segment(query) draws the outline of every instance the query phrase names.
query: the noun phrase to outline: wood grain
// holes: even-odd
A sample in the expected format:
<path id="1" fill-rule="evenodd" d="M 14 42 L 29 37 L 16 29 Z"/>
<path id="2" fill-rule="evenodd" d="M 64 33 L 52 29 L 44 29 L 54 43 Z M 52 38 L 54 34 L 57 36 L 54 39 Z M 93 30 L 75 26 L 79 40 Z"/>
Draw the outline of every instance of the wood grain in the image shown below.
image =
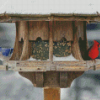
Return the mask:
<path id="1" fill-rule="evenodd" d="M 54 21 L 53 32 L 53 41 L 59 41 L 63 38 L 64 38 L 68 41 L 73 41 L 73 27 L 71 26 L 73 26 L 71 21 Z"/>
<path id="2" fill-rule="evenodd" d="M 59 87 L 61 85 L 59 84 L 60 82 L 59 83 L 60 77 L 60 73 L 55 71 L 50 71 L 48 72 L 44 72 L 44 87 Z"/>
<path id="3" fill-rule="evenodd" d="M 20 60 L 25 60 L 29 58 L 29 37 L 28 26 L 28 22 L 24 21 L 22 22 L 23 24 L 21 25 L 24 25 L 20 27 L 24 27 L 21 29 L 23 29 L 22 32 L 23 34 L 22 33 L 23 37 L 23 42 L 24 40 L 23 47 L 22 54 L 20 58 Z"/>
<path id="4" fill-rule="evenodd" d="M 64 71 L 62 72 L 67 71 L 84 71 L 89 70 L 89 68 L 90 67 L 91 67 L 90 69 L 94 69 L 93 68 L 90 66 L 94 66 L 94 63 L 90 60 L 86 61 L 53 61 L 55 62 L 47 61 L 5 61 L 5 65 L 6 65 L 10 66 L 9 70 L 21 71 L 25 72 L 24 71 L 34 72 L 38 72 L 41 71 L 39 72 L 54 71 Z M 96 63 L 95 63 L 98 69 L 100 69 L 100 60 L 96 60 Z"/>
<path id="5" fill-rule="evenodd" d="M 35 73 L 36 77 L 36 86 L 39 87 L 43 87 L 44 86 L 43 82 L 44 84 L 44 80 L 43 73 L 41 72 L 37 72 Z"/>
<path id="6" fill-rule="evenodd" d="M 52 61 L 53 61 L 53 21 L 50 21 L 49 24 L 49 60 Z"/>
<path id="7" fill-rule="evenodd" d="M 83 60 L 80 49 L 79 44 L 78 40 L 79 42 L 79 34 L 81 34 L 80 31 L 79 32 L 81 25 L 80 27 L 79 22 L 73 22 L 73 31 L 74 29 L 73 34 L 73 39 L 74 37 L 71 48 L 73 56 L 77 59 L 79 60 Z M 83 37 L 81 38 L 84 38 L 84 36 L 82 34 Z"/>
<path id="8" fill-rule="evenodd" d="M 46 21 L 30 21 L 29 24 L 29 40 L 33 40 L 32 41 L 37 39 L 39 37 L 43 40 L 48 40 L 49 39 L 48 32 L 48 22 Z"/>
<path id="9" fill-rule="evenodd" d="M 69 87 L 67 86 L 69 78 L 68 76 L 68 73 L 66 72 L 60 72 L 60 87 L 63 88 Z"/>
<path id="10" fill-rule="evenodd" d="M 60 100 L 60 88 L 44 88 L 44 100 Z"/>
<path id="11" fill-rule="evenodd" d="M 23 43 L 24 42 L 19 42 L 18 38 L 19 40 L 19 35 L 20 33 L 19 32 L 20 22 L 16 22 L 16 37 L 14 47 L 13 53 L 10 59 L 11 60 L 19 60 L 22 53 Z"/>

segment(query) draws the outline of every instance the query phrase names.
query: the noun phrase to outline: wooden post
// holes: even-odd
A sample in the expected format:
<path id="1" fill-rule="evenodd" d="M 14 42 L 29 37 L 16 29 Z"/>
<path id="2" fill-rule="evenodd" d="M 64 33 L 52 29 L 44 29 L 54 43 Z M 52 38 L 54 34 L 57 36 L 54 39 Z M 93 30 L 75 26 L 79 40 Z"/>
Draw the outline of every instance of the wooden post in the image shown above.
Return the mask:
<path id="1" fill-rule="evenodd" d="M 60 100 L 60 88 L 44 88 L 44 100 Z"/>
<path id="2" fill-rule="evenodd" d="M 53 61 L 53 21 L 49 21 L 49 60 L 52 61 Z"/>
<path id="3" fill-rule="evenodd" d="M 52 87 L 54 88 L 47 87 L 49 88 L 45 87 L 44 90 L 44 100 L 60 100 L 60 88 L 58 87 Z M 52 61 L 53 61 L 53 21 L 49 21 L 49 60 Z M 48 79 L 50 79 L 50 78 L 47 74 Z M 56 76 L 58 73 L 55 73 Z M 52 72 L 51 73 L 52 75 Z"/>

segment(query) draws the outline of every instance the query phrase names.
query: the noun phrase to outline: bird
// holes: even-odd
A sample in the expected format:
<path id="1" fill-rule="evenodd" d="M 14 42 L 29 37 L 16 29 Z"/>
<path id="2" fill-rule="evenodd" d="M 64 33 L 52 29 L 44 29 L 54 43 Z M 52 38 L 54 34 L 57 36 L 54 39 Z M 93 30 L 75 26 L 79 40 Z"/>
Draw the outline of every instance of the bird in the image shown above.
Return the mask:
<path id="1" fill-rule="evenodd" d="M 88 56 L 92 59 L 90 60 L 94 61 L 94 71 L 95 69 L 95 61 L 96 63 L 95 59 L 99 56 L 99 51 L 100 43 L 95 40 L 93 42 L 95 43 L 90 47 L 88 51 Z"/>

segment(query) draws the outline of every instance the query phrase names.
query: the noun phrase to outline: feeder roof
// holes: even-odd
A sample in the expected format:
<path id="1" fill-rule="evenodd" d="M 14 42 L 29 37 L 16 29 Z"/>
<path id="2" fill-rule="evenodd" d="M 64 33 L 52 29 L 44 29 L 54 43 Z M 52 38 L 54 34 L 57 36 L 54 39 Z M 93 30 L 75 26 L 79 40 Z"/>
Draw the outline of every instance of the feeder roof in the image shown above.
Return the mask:
<path id="1" fill-rule="evenodd" d="M 83 14 L 90 15 L 97 15 L 100 11 L 100 4 L 99 0 L 0 0 L 0 14 L 2 15 L 3 13 L 12 14 L 25 14 L 40 15 L 44 15 L 59 14 L 65 15 L 74 14 L 78 14 L 85 15 Z"/>

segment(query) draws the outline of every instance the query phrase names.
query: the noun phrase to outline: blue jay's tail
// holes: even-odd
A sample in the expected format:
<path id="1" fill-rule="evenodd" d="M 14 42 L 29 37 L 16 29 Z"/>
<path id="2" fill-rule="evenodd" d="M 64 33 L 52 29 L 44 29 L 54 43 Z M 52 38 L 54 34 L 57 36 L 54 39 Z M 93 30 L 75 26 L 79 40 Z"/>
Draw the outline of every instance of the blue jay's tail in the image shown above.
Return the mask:
<path id="1" fill-rule="evenodd" d="M 10 56 L 12 54 L 13 50 L 13 48 L 4 48 L 0 47 L 0 52 L 1 52 L 3 56 Z"/>

